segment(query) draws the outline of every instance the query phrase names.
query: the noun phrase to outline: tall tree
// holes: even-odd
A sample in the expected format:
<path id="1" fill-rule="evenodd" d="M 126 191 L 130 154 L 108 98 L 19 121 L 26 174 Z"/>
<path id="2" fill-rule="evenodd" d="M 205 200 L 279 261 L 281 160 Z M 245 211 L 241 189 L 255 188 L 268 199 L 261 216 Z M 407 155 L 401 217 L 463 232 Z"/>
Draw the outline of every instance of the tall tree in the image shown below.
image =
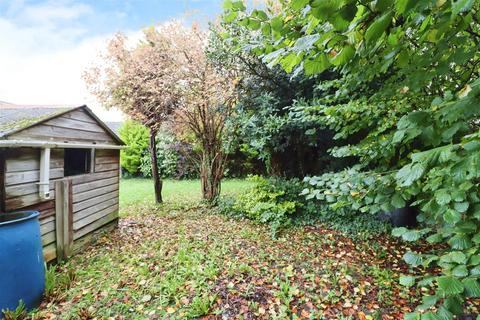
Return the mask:
<path id="1" fill-rule="evenodd" d="M 179 22 L 171 22 L 161 26 L 145 30 L 143 39 L 133 46 L 129 45 L 126 36 L 119 34 L 109 41 L 107 49 L 99 63 L 91 68 L 85 73 L 84 78 L 91 92 L 108 108 L 118 108 L 130 117 L 148 127 L 150 132 L 150 152 L 152 160 L 152 175 L 154 182 L 156 203 L 162 203 L 162 182 L 157 162 L 156 143 L 156 137 L 160 126 L 170 118 L 174 110 L 178 109 L 182 102 L 182 96 L 179 88 L 181 84 L 183 72 L 183 58 L 173 56 L 178 53 L 176 46 L 176 39 L 181 39 L 184 34 L 184 28 Z"/>
<path id="2" fill-rule="evenodd" d="M 236 79 L 235 72 L 230 72 L 226 70 L 220 70 L 214 67 L 205 54 L 205 47 L 207 43 L 207 35 L 194 27 L 190 33 L 177 42 L 177 57 L 185 56 L 183 93 L 184 102 L 183 106 L 177 110 L 177 120 L 194 135 L 200 154 L 199 165 L 203 199 L 213 201 L 219 196 L 221 189 L 221 180 L 224 173 L 227 157 L 224 147 L 225 135 L 225 124 L 234 109 L 236 99 L 235 94 Z"/>

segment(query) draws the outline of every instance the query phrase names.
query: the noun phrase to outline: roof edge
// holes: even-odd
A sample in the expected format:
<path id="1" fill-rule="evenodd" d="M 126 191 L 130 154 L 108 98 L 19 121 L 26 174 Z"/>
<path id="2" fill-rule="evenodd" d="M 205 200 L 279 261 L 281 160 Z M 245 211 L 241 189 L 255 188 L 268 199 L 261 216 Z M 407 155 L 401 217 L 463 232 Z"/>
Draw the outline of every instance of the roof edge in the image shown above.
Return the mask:
<path id="1" fill-rule="evenodd" d="M 121 139 L 113 130 L 108 127 L 108 125 L 96 116 L 94 112 L 86 105 L 83 105 L 75 109 L 78 109 L 83 108 L 90 116 L 96 120 L 98 124 L 112 136 L 116 141 L 118 143 L 121 145 L 126 145 Z M 73 109 L 71 110 L 72 112 L 73 110 Z"/>
<path id="2" fill-rule="evenodd" d="M 117 134 L 106 125 L 103 121 L 98 118 L 90 108 L 86 105 L 80 105 L 82 106 L 73 107 L 66 110 L 60 111 L 59 112 L 41 119 L 41 120 L 32 123 L 24 127 L 19 128 L 11 131 L 3 135 L 0 135 L 0 141 L 5 138 L 22 131 L 33 127 L 46 122 L 50 120 L 61 116 L 74 111 L 82 109 L 86 111 L 97 123 L 99 125 L 120 145 L 124 146 L 126 145 Z"/>
<path id="3" fill-rule="evenodd" d="M 29 140 L 0 140 L 0 148 L 6 148 L 27 147 L 50 148 L 71 148 L 94 149 L 104 149 L 121 150 L 129 147 L 128 146 L 122 145 L 115 145 L 88 143 L 75 143 L 55 142 L 51 141 Z"/>
<path id="4" fill-rule="evenodd" d="M 0 135 L 0 138 L 4 138 L 30 128 L 42 123 L 43 123 L 52 119 L 63 115 L 69 112 L 74 111 L 84 106 L 78 106 L 80 107 L 75 107 L 61 111 L 58 112 L 41 119 L 37 121 L 35 121 L 23 127 L 18 128 L 11 131 L 3 135 Z"/>

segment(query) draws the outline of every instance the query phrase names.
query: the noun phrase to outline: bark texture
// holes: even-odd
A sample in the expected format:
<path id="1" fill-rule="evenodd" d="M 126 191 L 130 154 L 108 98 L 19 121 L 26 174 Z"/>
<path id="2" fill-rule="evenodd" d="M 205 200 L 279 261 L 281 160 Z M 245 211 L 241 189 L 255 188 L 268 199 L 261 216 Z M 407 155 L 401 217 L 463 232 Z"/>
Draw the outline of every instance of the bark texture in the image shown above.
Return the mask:
<path id="1" fill-rule="evenodd" d="M 155 199 L 156 203 L 162 203 L 163 201 L 162 196 L 162 192 L 163 182 L 161 179 L 157 160 L 156 143 L 156 139 L 157 131 L 153 129 L 150 129 L 150 149 L 149 147 L 151 157 L 152 169 L 152 176 L 154 183 L 155 195 Z"/>

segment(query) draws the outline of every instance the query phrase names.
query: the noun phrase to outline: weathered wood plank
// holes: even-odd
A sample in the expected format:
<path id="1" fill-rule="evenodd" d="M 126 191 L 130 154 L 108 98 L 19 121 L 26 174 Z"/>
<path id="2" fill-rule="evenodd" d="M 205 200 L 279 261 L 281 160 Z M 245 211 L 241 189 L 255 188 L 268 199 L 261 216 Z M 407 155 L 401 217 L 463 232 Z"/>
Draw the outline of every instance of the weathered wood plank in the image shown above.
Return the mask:
<path id="1" fill-rule="evenodd" d="M 107 186 L 114 184 L 118 184 L 119 182 L 119 177 L 117 176 L 118 177 L 109 178 L 90 182 L 81 184 L 77 184 L 73 186 L 73 190 L 74 194 L 78 194 L 87 191 Z"/>
<path id="2" fill-rule="evenodd" d="M 80 202 L 90 199 L 94 197 L 97 197 L 110 192 L 115 191 L 119 189 L 119 187 L 118 183 L 117 183 L 103 187 L 97 188 L 92 188 L 91 190 L 80 193 L 75 193 L 73 197 L 73 203 L 77 203 Z"/>
<path id="3" fill-rule="evenodd" d="M 9 157 L 6 161 L 6 172 L 14 172 L 40 170 L 40 154 L 37 155 L 32 155 L 27 157 L 19 158 L 11 158 Z M 61 158 L 58 154 L 58 152 L 52 152 L 50 160 L 50 169 L 63 168 L 64 165 L 63 154 L 62 152 Z"/>
<path id="4" fill-rule="evenodd" d="M 117 198 L 119 195 L 119 191 L 117 190 L 112 192 L 111 192 L 85 201 L 73 204 L 73 211 L 74 213 L 84 209 L 95 205 L 104 201 L 105 201 L 109 200 L 113 198 Z"/>
<path id="5" fill-rule="evenodd" d="M 22 208 L 22 210 L 28 210 L 39 211 L 40 213 L 40 220 L 42 223 L 43 219 L 45 219 L 53 215 L 55 211 L 54 202 L 53 200 L 48 200 L 46 201 Z"/>
<path id="6" fill-rule="evenodd" d="M 114 207 L 109 207 L 103 210 L 99 211 L 96 212 L 96 213 L 86 217 L 86 218 L 76 221 L 73 225 L 73 229 L 75 232 L 84 227 L 112 213 L 112 212 L 116 212 L 118 213 L 119 206 L 117 205 L 112 206 Z"/>
<path id="7" fill-rule="evenodd" d="M 57 181 L 55 184 L 55 195 L 56 199 L 55 204 L 55 222 L 56 240 L 57 238 L 56 245 L 56 255 L 58 260 L 62 260 L 65 258 L 64 241 L 64 216 L 65 216 L 64 212 L 65 208 L 64 189 L 65 181 Z"/>
<path id="8" fill-rule="evenodd" d="M 83 228 L 77 231 L 74 235 L 74 240 L 76 240 L 97 229 L 113 221 L 118 219 L 118 212 L 112 212 L 112 213 L 102 218 L 95 221 L 94 223 L 90 224 Z"/>
<path id="9" fill-rule="evenodd" d="M 46 201 L 40 197 L 39 193 L 32 193 L 34 194 L 29 194 L 17 197 L 10 198 L 5 200 L 5 204 L 6 210 L 11 211 L 24 208 L 41 202 Z M 51 197 L 49 200 L 54 198 L 53 193 L 54 189 L 52 188 L 51 187 L 50 192 Z"/>
<path id="10" fill-rule="evenodd" d="M 118 163 L 119 161 L 119 157 L 117 156 L 98 156 L 98 154 L 95 158 L 95 163 L 96 165 L 105 164 Z"/>
<path id="11" fill-rule="evenodd" d="M 81 141 L 86 141 L 99 142 L 107 144 L 117 144 L 110 135 L 105 132 L 92 132 L 53 126 L 45 124 L 41 124 L 21 131 L 10 136 L 9 135 L 9 139 L 16 138 L 21 138 L 29 140 L 43 140 L 49 138 L 51 139 L 54 138 L 59 141 L 71 141 L 73 142 L 83 140 Z"/>
<path id="12" fill-rule="evenodd" d="M 28 184 L 23 184 L 13 185 L 7 186 L 5 191 L 7 200 L 8 199 L 18 197 L 35 193 L 38 193 L 39 189 L 39 188 L 38 184 L 34 183 L 26 183 Z M 54 181 L 50 181 L 50 190 L 54 190 Z"/>
<path id="13" fill-rule="evenodd" d="M 17 172 L 9 173 L 5 173 L 5 181 L 6 185 L 24 184 L 31 182 L 39 182 L 39 170 L 32 171 Z M 58 168 L 56 169 L 50 170 L 50 179 L 55 179 L 62 178 L 64 174 L 63 168 Z"/>
<path id="14" fill-rule="evenodd" d="M 50 209 L 52 210 L 48 210 L 40 211 L 40 218 L 43 218 L 50 217 L 55 215 L 55 209 Z"/>
<path id="15" fill-rule="evenodd" d="M 43 225 L 47 223 L 51 222 L 55 220 L 55 217 L 53 216 L 49 216 L 51 217 L 43 218 L 42 217 L 39 221 L 41 226 L 42 225 Z"/>
<path id="16" fill-rule="evenodd" d="M 97 123 L 95 119 L 94 119 L 84 111 L 82 110 L 75 110 L 62 115 L 62 117 L 70 119 L 72 119 L 85 122 L 94 123 L 96 124 Z"/>
<path id="17" fill-rule="evenodd" d="M 56 198 L 55 204 L 56 210 L 55 226 L 56 234 L 56 254 L 59 260 L 61 260 L 70 256 L 73 243 L 73 227 L 72 204 L 72 184 L 70 180 L 63 180 L 57 182 L 55 186 Z"/>
<path id="18" fill-rule="evenodd" d="M 104 164 L 99 164 L 95 166 L 95 172 L 99 172 L 108 171 L 119 169 L 119 164 L 117 161 L 116 163 Z"/>
<path id="19" fill-rule="evenodd" d="M 117 197 L 104 201 L 98 204 L 85 209 L 74 213 L 73 217 L 74 221 L 75 222 L 106 208 L 118 205 L 119 201 Z"/>
<path id="20" fill-rule="evenodd" d="M 50 125 L 58 127 L 66 128 L 71 129 L 78 129 L 78 130 L 101 133 L 104 133 L 105 131 L 101 126 L 96 123 L 87 122 L 69 118 L 67 117 L 62 116 L 50 120 L 45 123 L 46 125 Z"/>
<path id="21" fill-rule="evenodd" d="M 119 157 L 119 150 L 105 149 L 97 149 L 97 154 L 95 154 L 99 157 Z"/>
<path id="22" fill-rule="evenodd" d="M 103 179 L 115 177 L 119 177 L 119 171 L 117 170 L 112 170 L 112 171 L 97 173 L 92 173 L 76 176 L 70 177 L 74 186 L 76 185 L 80 185 L 86 183 Z"/>
<path id="23" fill-rule="evenodd" d="M 55 242 L 44 247 L 43 248 L 43 253 L 45 261 L 48 262 L 53 261 L 56 257 L 56 253 Z"/>
<path id="24" fill-rule="evenodd" d="M 42 236 L 50 232 L 55 231 L 55 221 L 51 221 L 41 225 L 40 228 L 41 234 Z"/>
<path id="25" fill-rule="evenodd" d="M 56 236 L 55 231 L 54 231 L 47 233 L 43 235 L 42 236 L 41 241 L 42 239 L 42 246 L 46 246 L 50 244 L 55 242 L 56 240 Z"/>

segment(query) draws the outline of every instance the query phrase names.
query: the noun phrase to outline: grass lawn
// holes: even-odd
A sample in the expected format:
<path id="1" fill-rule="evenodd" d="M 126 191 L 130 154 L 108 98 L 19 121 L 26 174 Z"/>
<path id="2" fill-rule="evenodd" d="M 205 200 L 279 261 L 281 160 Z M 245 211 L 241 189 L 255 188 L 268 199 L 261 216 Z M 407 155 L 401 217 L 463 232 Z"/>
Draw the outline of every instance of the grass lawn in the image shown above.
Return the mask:
<path id="1" fill-rule="evenodd" d="M 141 178 L 132 178 L 130 179 L 122 179 L 120 185 L 120 207 L 123 209 L 133 205 L 149 205 L 154 203 L 154 192 L 152 180 Z M 163 189 L 162 193 L 164 201 L 167 205 L 179 205 L 192 203 L 201 200 L 201 186 L 199 180 L 165 180 L 163 183 Z M 222 195 L 230 195 L 241 192 L 249 187 L 250 183 L 241 179 L 229 179 L 222 182 Z"/>
<path id="2" fill-rule="evenodd" d="M 268 227 L 247 221 L 229 219 L 215 214 L 214 209 L 199 204 L 198 181 L 179 182 L 169 181 L 165 182 L 165 205 L 153 206 L 151 186 L 148 180 L 122 180 L 121 191 L 122 217 L 118 230 L 103 237 L 81 254 L 75 256 L 68 263 L 57 266 L 55 272 L 49 272 L 54 280 L 45 302 L 34 316 L 41 319 L 309 319 L 400 319 L 404 313 L 411 311 L 420 301 L 420 292 L 416 289 L 408 289 L 398 284 L 398 277 L 408 269 L 402 258 L 407 247 L 385 236 L 367 241 L 353 241 L 335 232 L 319 227 L 309 227 L 286 230 L 277 240 L 271 239 Z M 248 186 L 244 181 L 235 180 L 224 183 L 224 192 L 240 192 Z"/>

